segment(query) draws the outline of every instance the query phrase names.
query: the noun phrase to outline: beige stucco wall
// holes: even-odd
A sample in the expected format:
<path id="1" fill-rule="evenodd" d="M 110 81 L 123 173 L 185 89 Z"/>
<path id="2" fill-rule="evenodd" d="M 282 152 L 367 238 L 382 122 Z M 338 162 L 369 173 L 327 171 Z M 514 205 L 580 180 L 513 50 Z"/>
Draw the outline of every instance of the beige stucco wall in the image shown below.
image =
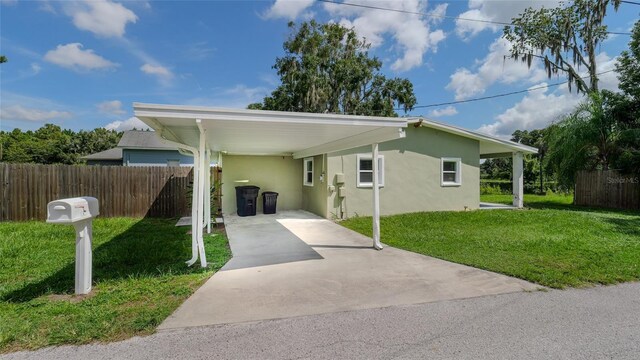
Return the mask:
<path id="1" fill-rule="evenodd" d="M 260 186 L 260 194 L 264 191 L 274 191 L 279 193 L 277 204 L 277 210 L 291 210 L 300 209 L 302 205 L 302 160 L 295 160 L 289 156 L 250 156 L 224 155 L 222 163 L 222 191 L 223 195 L 222 202 L 223 214 L 231 214 L 236 213 L 237 209 L 236 205 L 235 186 L 250 185 Z M 262 213 L 262 199 L 259 195 L 257 211 Z M 237 180 L 249 180 L 249 182 L 237 182 Z"/>
<path id="2" fill-rule="evenodd" d="M 314 177 L 313 186 L 302 186 L 302 209 L 309 211 L 323 217 L 327 217 L 327 194 L 326 165 L 324 162 L 327 156 L 314 156 Z M 304 165 L 300 165 L 302 169 L 299 178 L 302 183 L 304 167 Z M 299 161 L 303 162 L 303 158 Z"/>
<path id="3" fill-rule="evenodd" d="M 379 144 L 380 154 L 384 156 L 385 186 L 380 189 L 380 206 L 382 215 L 424 211 L 454 210 L 475 209 L 479 208 L 479 142 L 430 128 L 416 128 L 409 126 L 406 138 Z M 327 173 L 329 183 L 339 187 L 335 182 L 335 174 L 341 172 L 345 174 L 346 197 L 341 201 L 336 192 L 329 193 L 327 207 L 328 217 L 336 216 L 349 217 L 356 215 L 372 215 L 372 188 L 360 188 L 356 187 L 357 153 L 371 153 L 371 147 L 367 146 L 347 151 L 329 154 L 327 158 Z M 442 187 L 440 174 L 441 157 L 458 157 L 462 159 L 462 185 L 454 187 Z"/>

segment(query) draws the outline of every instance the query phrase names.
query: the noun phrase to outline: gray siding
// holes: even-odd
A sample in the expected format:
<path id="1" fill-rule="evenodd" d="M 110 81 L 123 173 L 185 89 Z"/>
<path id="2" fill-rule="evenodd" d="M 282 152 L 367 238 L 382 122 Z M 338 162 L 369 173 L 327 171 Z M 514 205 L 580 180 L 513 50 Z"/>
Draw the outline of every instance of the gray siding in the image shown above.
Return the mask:
<path id="1" fill-rule="evenodd" d="M 181 166 L 193 166 L 193 157 L 181 154 L 176 150 L 153 150 L 131 149 L 123 149 L 123 165 L 128 166 L 166 166 L 168 160 L 179 160 Z"/>

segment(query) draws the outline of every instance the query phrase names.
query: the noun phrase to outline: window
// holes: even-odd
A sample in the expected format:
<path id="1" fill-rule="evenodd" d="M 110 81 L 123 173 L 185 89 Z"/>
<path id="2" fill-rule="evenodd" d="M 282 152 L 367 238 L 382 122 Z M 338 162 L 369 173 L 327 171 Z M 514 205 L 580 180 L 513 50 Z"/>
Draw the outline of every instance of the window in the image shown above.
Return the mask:
<path id="1" fill-rule="evenodd" d="M 373 171 L 372 154 L 357 154 L 357 187 L 373 187 Z M 378 159 L 379 183 L 380 188 L 384 186 L 384 156 L 379 154 Z"/>
<path id="2" fill-rule="evenodd" d="M 461 158 L 441 158 L 441 186 L 457 186 L 461 185 Z"/>
<path id="3" fill-rule="evenodd" d="M 313 180 L 314 174 L 313 176 L 314 168 L 314 159 L 312 158 L 305 158 L 304 161 L 303 185 L 308 186 L 313 186 Z"/>

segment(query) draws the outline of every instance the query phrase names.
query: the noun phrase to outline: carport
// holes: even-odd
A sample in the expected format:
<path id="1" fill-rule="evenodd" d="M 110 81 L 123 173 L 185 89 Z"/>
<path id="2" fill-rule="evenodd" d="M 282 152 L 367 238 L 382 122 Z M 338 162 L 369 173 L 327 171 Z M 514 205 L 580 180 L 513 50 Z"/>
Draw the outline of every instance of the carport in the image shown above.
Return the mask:
<path id="1" fill-rule="evenodd" d="M 213 157 L 222 160 L 222 154 L 237 155 L 270 155 L 289 156 L 298 159 L 367 145 L 371 146 L 373 159 L 378 157 L 378 144 L 384 142 L 404 137 L 408 119 L 397 118 L 287 112 L 229 109 L 189 106 L 134 103 L 134 115 L 153 129 L 167 143 L 194 156 L 194 188 L 192 200 L 192 257 L 187 263 L 192 266 L 199 259 L 202 267 L 207 265 L 204 249 L 203 234 L 205 227 L 209 232 L 211 225 L 210 202 L 211 181 L 205 170 Z M 378 163 L 373 161 L 372 205 L 373 209 L 373 248 L 382 249 L 380 241 L 379 217 L 380 211 L 378 177 Z"/>

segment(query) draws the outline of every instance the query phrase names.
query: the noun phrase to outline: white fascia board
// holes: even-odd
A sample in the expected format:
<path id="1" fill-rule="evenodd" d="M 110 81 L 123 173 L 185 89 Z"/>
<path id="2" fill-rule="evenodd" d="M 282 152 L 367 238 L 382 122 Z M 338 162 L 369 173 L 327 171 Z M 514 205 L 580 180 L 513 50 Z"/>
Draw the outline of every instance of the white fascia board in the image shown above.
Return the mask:
<path id="1" fill-rule="evenodd" d="M 462 128 L 451 125 L 438 122 L 428 119 L 420 117 L 417 118 L 411 118 L 408 122 L 410 124 L 421 123 L 421 126 L 429 127 L 465 137 L 478 140 L 502 145 L 512 150 L 530 154 L 537 154 L 539 149 L 514 142 L 475 132 Z"/>
<path id="2" fill-rule="evenodd" d="M 141 118 L 164 118 L 232 121 L 241 121 L 287 123 L 299 123 L 341 125 L 362 125 L 382 127 L 406 127 L 406 118 L 400 118 L 363 116 L 332 114 L 327 114 L 292 112 L 219 108 L 173 105 L 134 103 L 134 116 Z"/>
<path id="3" fill-rule="evenodd" d="M 406 135 L 404 128 L 400 127 L 385 127 L 372 130 L 324 144 L 305 149 L 297 152 L 293 154 L 293 158 L 296 159 L 344 150 L 355 148 L 361 146 L 384 142 L 397 139 L 404 138 Z"/>

